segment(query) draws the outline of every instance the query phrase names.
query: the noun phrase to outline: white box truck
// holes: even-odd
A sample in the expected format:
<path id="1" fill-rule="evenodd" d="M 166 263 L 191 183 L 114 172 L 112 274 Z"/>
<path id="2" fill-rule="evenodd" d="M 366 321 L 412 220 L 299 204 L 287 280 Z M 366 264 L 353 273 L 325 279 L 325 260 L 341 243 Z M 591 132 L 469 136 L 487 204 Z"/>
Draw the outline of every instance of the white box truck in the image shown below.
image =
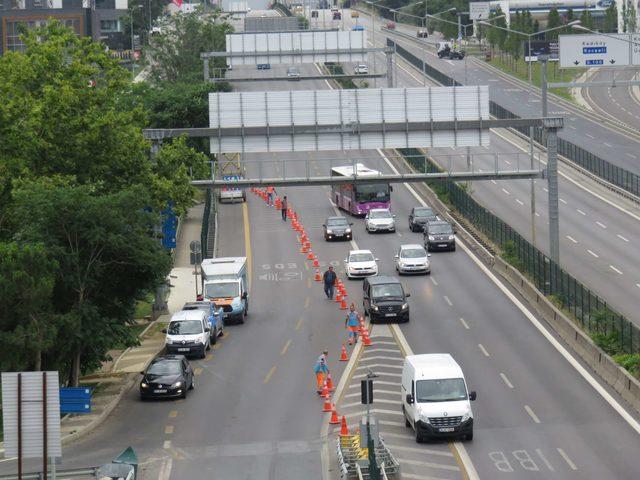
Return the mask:
<path id="1" fill-rule="evenodd" d="M 242 324 L 248 313 L 248 293 L 247 270 L 247 257 L 221 257 L 217 258 L 204 259 L 201 264 L 202 280 L 203 285 L 202 289 L 204 299 L 215 301 L 216 306 L 222 307 L 225 322 L 235 321 Z"/>

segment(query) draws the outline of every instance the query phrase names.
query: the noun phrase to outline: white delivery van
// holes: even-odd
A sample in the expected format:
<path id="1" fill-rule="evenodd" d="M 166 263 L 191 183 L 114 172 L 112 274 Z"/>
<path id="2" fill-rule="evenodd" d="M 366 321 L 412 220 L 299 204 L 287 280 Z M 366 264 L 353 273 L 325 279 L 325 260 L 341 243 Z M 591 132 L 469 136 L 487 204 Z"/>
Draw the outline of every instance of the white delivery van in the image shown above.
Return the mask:
<path id="1" fill-rule="evenodd" d="M 460 437 L 467 440 L 473 440 L 473 413 L 469 402 L 476 399 L 476 392 L 469 392 L 462 370 L 450 354 L 424 354 L 407 356 L 403 365 L 401 390 L 402 398 L 402 408 L 405 419 L 406 426 L 414 428 L 417 442 L 434 437 Z"/>
<path id="2" fill-rule="evenodd" d="M 215 301 L 216 306 L 222 307 L 224 319 L 227 322 L 232 320 L 243 323 L 248 311 L 247 257 L 221 257 L 217 258 L 204 259 L 201 265 L 204 299 Z"/>
<path id="3" fill-rule="evenodd" d="M 203 359 L 206 355 L 206 351 L 210 349 L 210 327 L 208 313 L 202 310 L 184 310 L 173 313 L 167 329 L 161 331 L 166 334 L 165 347 L 168 353 L 188 355 L 196 355 Z"/>

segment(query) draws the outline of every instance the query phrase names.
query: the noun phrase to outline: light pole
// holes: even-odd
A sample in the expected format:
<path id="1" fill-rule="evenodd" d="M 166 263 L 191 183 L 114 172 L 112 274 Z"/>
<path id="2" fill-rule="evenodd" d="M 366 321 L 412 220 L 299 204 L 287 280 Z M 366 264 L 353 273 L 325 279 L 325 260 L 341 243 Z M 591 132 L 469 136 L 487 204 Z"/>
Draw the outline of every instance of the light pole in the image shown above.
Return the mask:
<path id="1" fill-rule="evenodd" d="M 566 28 L 567 26 L 574 27 L 580 24 L 580 20 L 576 20 L 564 25 L 532 33 L 523 32 L 495 25 L 485 21 L 479 21 L 479 23 L 484 25 L 527 37 L 529 58 L 528 65 L 529 99 L 533 93 L 532 74 L 532 60 L 531 39 L 535 36 Z M 544 119 L 547 115 L 547 84 L 546 74 L 547 68 L 547 56 L 540 55 L 541 65 L 541 76 L 542 116 Z M 531 179 L 530 184 L 531 233 L 532 242 L 535 247 L 536 241 L 535 214 L 536 210 L 535 197 L 535 186 L 534 179 Z M 529 126 L 529 135 L 530 139 L 529 144 L 530 168 L 533 169 L 535 165 L 534 156 L 534 128 Z"/>

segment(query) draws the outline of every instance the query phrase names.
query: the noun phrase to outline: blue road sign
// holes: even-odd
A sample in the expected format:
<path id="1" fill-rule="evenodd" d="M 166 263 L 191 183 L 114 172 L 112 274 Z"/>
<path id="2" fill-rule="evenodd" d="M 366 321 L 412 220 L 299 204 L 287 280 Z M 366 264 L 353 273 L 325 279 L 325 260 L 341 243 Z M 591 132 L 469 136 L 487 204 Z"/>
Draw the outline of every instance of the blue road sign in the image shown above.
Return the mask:
<path id="1" fill-rule="evenodd" d="M 585 63 L 587 65 L 602 65 L 604 64 L 604 60 L 600 59 L 594 59 L 590 60 L 586 60 Z"/>
<path id="2" fill-rule="evenodd" d="M 177 241 L 176 240 L 177 233 L 178 219 L 173 211 L 171 201 L 169 207 L 162 211 L 161 214 L 163 220 L 162 227 L 162 245 L 167 249 L 171 249 L 176 248 Z"/>
<path id="3" fill-rule="evenodd" d="M 59 389 L 60 395 L 60 413 L 91 413 L 91 401 L 92 387 L 62 387 Z"/>
<path id="4" fill-rule="evenodd" d="M 606 46 L 602 46 L 600 47 L 583 47 L 583 54 L 606 54 L 607 52 L 607 48 Z"/>

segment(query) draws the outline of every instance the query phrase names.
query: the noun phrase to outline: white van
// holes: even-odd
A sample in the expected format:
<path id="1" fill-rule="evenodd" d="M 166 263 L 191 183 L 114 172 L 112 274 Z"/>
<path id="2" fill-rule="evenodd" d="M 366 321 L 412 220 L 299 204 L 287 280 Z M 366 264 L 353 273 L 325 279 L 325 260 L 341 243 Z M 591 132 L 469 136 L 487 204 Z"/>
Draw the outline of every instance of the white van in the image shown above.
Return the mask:
<path id="1" fill-rule="evenodd" d="M 174 313 L 167 328 L 161 331 L 166 334 L 165 345 L 167 353 L 189 355 L 196 355 L 203 359 L 206 355 L 206 351 L 210 349 L 210 326 L 207 312 L 202 310 L 185 310 Z"/>
<path id="2" fill-rule="evenodd" d="M 424 354 L 407 356 L 403 365 L 401 390 L 402 398 L 402 408 L 405 419 L 406 426 L 414 428 L 417 442 L 433 437 L 460 437 L 467 440 L 473 440 L 473 413 L 469 402 L 476 400 L 476 391 L 469 392 L 462 370 L 450 354 Z"/>
<path id="3" fill-rule="evenodd" d="M 204 259 L 201 265 L 203 288 L 203 298 L 215 302 L 216 306 L 222 307 L 225 322 L 236 321 L 242 324 L 248 313 L 248 293 L 247 270 L 247 257 L 220 257 L 216 258 Z"/>

